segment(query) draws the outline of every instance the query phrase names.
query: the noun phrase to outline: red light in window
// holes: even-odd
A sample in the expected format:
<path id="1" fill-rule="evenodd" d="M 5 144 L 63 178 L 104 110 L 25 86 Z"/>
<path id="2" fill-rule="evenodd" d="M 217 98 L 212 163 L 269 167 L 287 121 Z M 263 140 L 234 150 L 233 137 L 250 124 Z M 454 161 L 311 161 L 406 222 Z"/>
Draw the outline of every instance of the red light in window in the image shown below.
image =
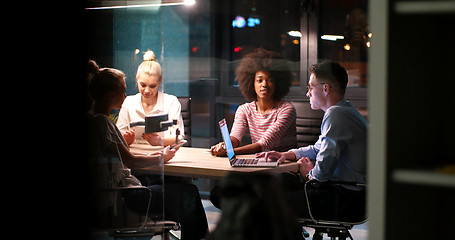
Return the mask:
<path id="1" fill-rule="evenodd" d="M 234 50 L 236 53 L 242 50 L 242 47 L 235 47 Z"/>
<path id="2" fill-rule="evenodd" d="M 195 53 L 199 50 L 199 47 L 196 46 L 192 48 L 192 52 Z"/>

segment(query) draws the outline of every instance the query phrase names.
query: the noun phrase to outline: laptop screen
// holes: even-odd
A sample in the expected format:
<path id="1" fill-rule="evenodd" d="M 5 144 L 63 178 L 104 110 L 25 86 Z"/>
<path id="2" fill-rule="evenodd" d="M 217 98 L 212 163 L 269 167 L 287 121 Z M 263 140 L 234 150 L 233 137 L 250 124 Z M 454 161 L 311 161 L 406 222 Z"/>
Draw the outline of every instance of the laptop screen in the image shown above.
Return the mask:
<path id="1" fill-rule="evenodd" d="M 227 153 L 229 160 L 233 159 L 235 155 L 234 151 L 230 137 L 229 131 L 226 123 L 225 119 L 222 119 L 219 123 L 221 131 L 225 145 Z"/>

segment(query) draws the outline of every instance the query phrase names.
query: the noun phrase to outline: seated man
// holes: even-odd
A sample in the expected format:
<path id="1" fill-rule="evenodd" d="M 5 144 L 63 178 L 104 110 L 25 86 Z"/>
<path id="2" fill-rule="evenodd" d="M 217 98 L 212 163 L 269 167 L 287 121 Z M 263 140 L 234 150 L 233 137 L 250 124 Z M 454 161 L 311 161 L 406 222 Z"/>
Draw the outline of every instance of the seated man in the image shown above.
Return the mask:
<path id="1" fill-rule="evenodd" d="M 299 166 L 299 172 L 295 174 L 289 173 L 283 174 L 283 185 L 288 194 L 290 203 L 294 208 L 296 216 L 307 217 L 308 213 L 305 194 L 302 190 L 305 182 L 312 178 L 321 182 L 328 181 L 341 181 L 361 183 L 366 183 L 366 150 L 367 122 L 361 115 L 344 97 L 348 79 L 346 70 L 336 62 L 323 62 L 310 67 L 311 73 L 307 95 L 310 99 L 311 108 L 315 110 L 321 109 L 325 112 L 321 127 L 321 134 L 316 144 L 280 153 L 275 151 L 259 153 L 256 157 L 263 157 L 281 162 L 285 160 L 298 160 Z M 328 198 L 336 198 L 340 208 L 349 209 L 353 204 L 357 208 L 361 205 L 365 206 L 365 192 L 363 188 L 353 185 L 349 186 L 341 185 L 332 189 L 330 193 L 314 193 L 314 197 L 324 201 Z"/>

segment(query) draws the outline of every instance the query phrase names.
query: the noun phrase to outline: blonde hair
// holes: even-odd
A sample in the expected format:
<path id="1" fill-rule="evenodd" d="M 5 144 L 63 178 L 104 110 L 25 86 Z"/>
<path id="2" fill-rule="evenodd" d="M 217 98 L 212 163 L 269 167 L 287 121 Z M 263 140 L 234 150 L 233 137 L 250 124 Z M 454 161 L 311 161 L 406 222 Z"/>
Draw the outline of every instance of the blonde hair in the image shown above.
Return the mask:
<path id="1" fill-rule="evenodd" d="M 149 50 L 147 51 L 146 51 L 143 57 L 143 62 L 139 65 L 136 76 L 136 79 L 139 79 L 141 74 L 146 74 L 150 76 L 159 76 L 161 82 L 162 78 L 162 72 L 160 64 L 157 62 L 156 57 L 153 51 Z"/>

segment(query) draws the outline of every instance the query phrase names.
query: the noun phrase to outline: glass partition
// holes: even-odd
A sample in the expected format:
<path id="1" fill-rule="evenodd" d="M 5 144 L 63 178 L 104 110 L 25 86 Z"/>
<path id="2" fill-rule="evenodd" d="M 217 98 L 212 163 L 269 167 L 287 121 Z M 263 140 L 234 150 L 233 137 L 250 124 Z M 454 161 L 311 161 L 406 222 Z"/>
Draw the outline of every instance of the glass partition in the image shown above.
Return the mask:
<path id="1" fill-rule="evenodd" d="M 167 54 L 164 42 L 175 43 L 177 36 L 168 37 L 168 30 L 162 22 L 173 23 L 166 21 L 179 13 L 169 11 L 158 6 L 147 7 L 86 9 L 85 13 L 88 20 L 88 58 L 93 59 L 102 67 L 111 67 L 124 71 L 126 78 L 126 92 L 127 97 L 123 102 L 122 109 L 114 109 L 109 116 L 124 137 L 129 146 L 129 151 L 137 156 L 146 156 L 156 163 L 145 171 L 140 168 L 131 169 L 131 176 L 128 181 L 113 185 L 105 189 L 94 189 L 96 201 L 105 202 L 109 205 L 96 208 L 98 217 L 94 225 L 110 230 L 114 229 L 133 228 L 139 229 L 149 224 L 149 220 L 164 220 L 164 173 L 163 154 L 165 139 L 176 135 L 183 128 L 178 131 L 173 116 L 169 116 L 165 108 L 168 103 L 164 93 L 165 86 L 161 76 L 168 76 L 168 82 L 178 79 L 188 78 L 188 69 L 183 66 L 188 64 L 188 58 L 179 56 L 175 57 L 170 56 L 164 64 Z M 119 154 L 115 153 L 116 163 L 121 164 L 125 174 L 130 170 Z M 174 51 L 182 51 L 188 47 L 180 43 L 189 41 L 182 38 L 182 41 L 175 44 Z M 115 174 L 110 174 L 105 181 L 116 182 L 120 176 Z M 164 72 L 168 64 L 180 66 L 177 70 Z M 107 168 L 112 165 L 108 163 Z M 151 203 L 156 204 L 149 207 Z M 185 94 L 185 90 L 180 90 Z"/>
<path id="2" fill-rule="evenodd" d="M 298 73 L 300 72 L 300 32 L 300 20 L 301 12 L 300 7 L 300 2 L 291 0 L 275 1 L 251 1 L 235 0 L 233 1 L 226 1 L 232 10 L 229 15 L 231 18 L 230 25 L 226 24 L 219 27 L 228 30 L 232 36 L 232 40 L 225 43 L 225 47 L 227 48 L 226 59 L 232 62 L 233 67 L 236 68 L 237 63 L 244 55 L 249 53 L 260 47 L 280 53 L 286 60 L 290 62 L 294 75 L 292 81 L 292 85 L 296 86 L 300 85 L 300 77 Z M 238 84 L 234 77 L 230 79 L 230 85 L 237 86 Z"/>
<path id="3" fill-rule="evenodd" d="M 221 84 L 221 95 L 225 97 L 240 96 L 237 83 L 235 79 L 235 71 L 238 61 L 246 54 L 259 47 L 278 52 L 289 62 L 293 72 L 292 86 L 288 99 L 305 99 L 305 86 L 309 79 L 308 69 L 312 64 L 326 60 L 338 61 L 348 70 L 349 80 L 347 97 L 355 100 L 358 106 L 366 107 L 366 89 L 359 89 L 367 87 L 367 64 L 368 50 L 371 45 L 370 39 L 374 36 L 369 30 L 367 19 L 367 1 L 336 1 L 330 0 L 314 1 L 298 1 L 294 0 L 276 1 L 239 1 L 211 2 L 215 11 L 221 12 L 223 8 L 227 12 L 223 14 L 213 14 L 215 32 L 222 37 L 218 39 L 216 53 L 221 59 L 219 63 Z"/>
<path id="4" fill-rule="evenodd" d="M 319 20 L 318 58 L 321 60 L 327 60 L 338 61 L 347 69 L 349 78 L 348 87 L 367 87 L 367 64 L 368 50 L 371 45 L 370 39 L 372 38 L 372 34 L 369 30 L 367 19 L 367 9 L 366 2 L 330 1 L 319 1 Z"/>
<path id="5" fill-rule="evenodd" d="M 368 70 L 367 68 L 368 54 L 373 34 L 370 30 L 368 22 L 367 1 L 343 1 L 323 0 L 318 2 L 316 13 L 318 17 L 317 23 L 318 29 L 318 44 L 317 48 L 318 56 L 318 61 L 330 60 L 339 62 L 348 71 L 348 87 L 346 93 L 346 97 L 360 110 L 363 115 L 368 116 L 367 105 Z"/>
<path id="6" fill-rule="evenodd" d="M 87 7 L 84 11 L 87 24 L 87 54 L 89 59 L 94 59 L 103 67 L 112 67 L 122 70 L 126 76 L 126 101 L 136 96 L 136 103 L 143 112 L 143 124 L 129 125 L 141 120 L 128 120 L 126 130 L 135 130 L 135 139 L 130 147 L 132 151 L 150 154 L 163 150 L 163 143 L 151 143 L 141 136 L 146 130 L 146 116 L 167 114 L 159 108 L 152 111 L 144 111 L 140 87 L 150 87 L 150 84 L 141 85 L 137 78 L 138 68 L 144 61 L 144 54 L 151 49 L 155 55 L 155 62 L 159 64 L 162 70 L 162 80 L 159 85 L 158 93 L 190 98 L 190 119 L 192 123 L 190 130 L 179 129 L 186 136 L 191 136 L 192 147 L 208 148 L 221 140 L 218 125 L 220 119 L 225 118 L 230 126 L 237 107 L 246 101 L 241 94 L 235 77 L 235 70 L 240 59 L 247 54 L 260 47 L 280 53 L 292 68 L 292 85 L 285 101 L 307 101 L 306 88 L 309 78 L 308 70 L 311 65 L 325 60 L 338 61 L 348 70 L 349 80 L 346 98 L 366 116 L 368 115 L 367 103 L 368 73 L 367 65 L 370 40 L 375 34 L 369 31 L 367 6 L 368 2 L 364 0 L 339 1 L 335 0 L 321 0 L 317 1 L 295 0 L 270 1 L 266 0 L 235 0 L 229 1 L 209 0 L 183 1 L 172 0 L 150 1 L 99 1 L 86 0 Z M 172 135 L 160 130 L 158 134 L 162 139 L 175 134 L 178 126 L 171 126 Z M 156 170 L 159 177 L 158 185 L 163 182 L 163 163 Z M 171 102 L 159 98 L 154 102 L 148 104 L 166 105 Z M 113 119 L 120 118 L 121 113 L 117 112 L 113 114 Z M 174 118 L 168 115 L 168 121 Z M 140 175 L 140 170 L 133 174 Z"/>
<path id="7" fill-rule="evenodd" d="M 301 32 L 302 10 L 300 1 L 291 0 L 275 1 L 251 1 L 235 0 L 233 1 L 211 1 L 216 12 L 213 16 L 214 29 L 215 33 L 222 36 L 216 44 L 219 48 L 216 53 L 221 60 L 219 63 L 220 73 L 219 77 L 221 81 L 221 95 L 224 97 L 241 96 L 238 87 L 238 83 L 235 78 L 235 70 L 242 57 L 260 47 L 277 52 L 286 60 L 291 68 L 292 74 L 292 86 L 298 88 L 306 86 L 302 81 L 301 70 L 302 66 L 301 46 L 302 36 Z M 225 13 L 221 13 L 224 9 Z"/>

